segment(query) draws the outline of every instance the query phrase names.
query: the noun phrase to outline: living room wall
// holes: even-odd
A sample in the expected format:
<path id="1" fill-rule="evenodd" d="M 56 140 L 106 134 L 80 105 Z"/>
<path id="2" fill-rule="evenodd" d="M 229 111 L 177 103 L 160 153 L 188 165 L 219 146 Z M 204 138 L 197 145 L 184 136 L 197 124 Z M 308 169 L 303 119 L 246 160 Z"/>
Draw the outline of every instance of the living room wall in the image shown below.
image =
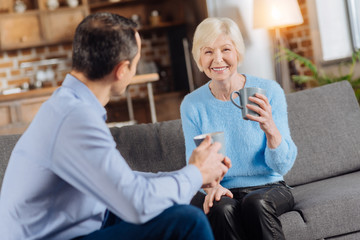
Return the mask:
<path id="1" fill-rule="evenodd" d="M 287 28 L 283 29 L 285 38 L 289 44 L 289 48 L 296 53 L 300 55 L 309 59 L 314 62 L 320 71 L 323 71 L 328 74 L 332 74 L 336 75 L 339 74 L 339 64 L 342 63 L 349 62 L 350 58 L 344 59 L 340 59 L 328 62 L 325 62 L 322 58 L 322 48 L 320 38 L 320 33 L 318 21 L 315 1 L 311 0 L 298 0 L 302 14 L 305 22 L 301 25 Z M 295 73 L 301 75 L 310 75 L 309 70 L 303 66 L 296 65 L 296 69 L 292 69 L 292 73 Z M 354 77 L 360 77 L 360 62 L 355 69 Z M 344 73 L 348 71 L 348 67 L 342 64 L 342 69 Z M 329 28 L 332 28 L 331 24 L 329 24 Z M 340 41 L 338 44 L 342 44 Z"/>

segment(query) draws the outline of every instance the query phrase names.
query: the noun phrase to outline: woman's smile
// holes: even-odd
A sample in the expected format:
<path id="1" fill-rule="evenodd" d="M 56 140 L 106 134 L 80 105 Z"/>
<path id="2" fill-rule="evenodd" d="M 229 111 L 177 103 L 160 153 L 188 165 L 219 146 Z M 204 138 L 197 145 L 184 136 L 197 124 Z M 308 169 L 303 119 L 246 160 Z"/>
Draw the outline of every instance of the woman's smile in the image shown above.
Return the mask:
<path id="1" fill-rule="evenodd" d="M 238 57 L 235 47 L 232 41 L 228 35 L 222 34 L 211 44 L 207 45 L 202 48 L 200 58 L 200 62 L 203 68 L 205 73 L 210 79 L 217 80 L 223 80 L 228 79 L 236 73 L 237 73 Z"/>
<path id="2" fill-rule="evenodd" d="M 227 66 L 223 66 L 225 67 L 212 67 L 211 69 L 215 72 L 219 74 L 223 73 L 225 70 L 229 69 L 229 67 Z"/>

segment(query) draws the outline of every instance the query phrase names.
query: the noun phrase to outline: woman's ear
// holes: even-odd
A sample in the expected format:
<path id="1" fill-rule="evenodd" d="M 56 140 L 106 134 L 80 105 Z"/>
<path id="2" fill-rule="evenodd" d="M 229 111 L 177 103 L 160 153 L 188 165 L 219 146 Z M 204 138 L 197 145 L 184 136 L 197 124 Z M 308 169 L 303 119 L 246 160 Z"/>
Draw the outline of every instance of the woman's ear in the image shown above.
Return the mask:
<path id="1" fill-rule="evenodd" d="M 200 72 L 203 72 L 204 71 L 202 66 L 201 59 L 202 58 L 200 58 L 197 64 L 198 67 Z"/>
<path id="2" fill-rule="evenodd" d="M 237 62 L 239 67 L 241 65 L 243 60 L 243 56 L 239 53 L 237 53 Z"/>
<path id="3" fill-rule="evenodd" d="M 115 75 L 116 79 L 122 79 L 124 75 L 128 74 L 127 73 L 130 69 L 130 61 L 126 60 L 125 61 L 121 61 L 115 68 Z"/>

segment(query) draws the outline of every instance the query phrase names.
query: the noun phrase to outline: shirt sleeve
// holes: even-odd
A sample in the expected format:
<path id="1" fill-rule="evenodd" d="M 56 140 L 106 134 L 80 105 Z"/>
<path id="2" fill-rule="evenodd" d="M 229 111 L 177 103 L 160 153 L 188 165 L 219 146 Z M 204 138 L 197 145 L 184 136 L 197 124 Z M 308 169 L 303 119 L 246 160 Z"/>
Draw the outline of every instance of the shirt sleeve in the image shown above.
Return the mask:
<path id="1" fill-rule="evenodd" d="M 293 165 L 297 155 L 297 148 L 291 137 L 290 133 L 290 129 L 288 124 L 288 120 L 287 105 L 285 95 L 281 87 L 276 83 L 272 89 L 270 103 L 272 107 L 272 113 L 273 119 L 277 127 L 281 134 L 282 138 L 280 145 L 276 148 L 272 149 L 266 146 L 265 153 L 265 161 L 268 166 L 276 172 L 282 175 L 284 175 L 290 170 Z"/>
<path id="2" fill-rule="evenodd" d="M 110 210 L 124 220 L 133 223 L 143 223 L 153 218 L 169 207 L 175 204 L 188 204 L 202 184 L 202 177 L 198 168 L 193 165 L 189 165 L 177 171 L 167 173 L 149 174 L 132 171 L 117 149 L 112 136 L 104 121 L 90 109 L 83 108 L 72 111 L 64 120 L 57 137 L 51 160 L 51 169 L 60 177 L 83 193 L 91 195 L 105 205 Z"/>

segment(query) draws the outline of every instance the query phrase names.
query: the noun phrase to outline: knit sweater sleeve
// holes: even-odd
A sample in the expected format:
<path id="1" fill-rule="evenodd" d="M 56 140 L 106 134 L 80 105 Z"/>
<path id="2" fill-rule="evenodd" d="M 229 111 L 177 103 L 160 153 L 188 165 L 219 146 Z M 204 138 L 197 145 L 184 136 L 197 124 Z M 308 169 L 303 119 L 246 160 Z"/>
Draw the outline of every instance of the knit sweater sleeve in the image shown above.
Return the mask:
<path id="1" fill-rule="evenodd" d="M 191 97 L 189 97 L 189 95 L 185 97 L 181 104 L 180 109 L 181 119 L 182 123 L 182 127 L 185 141 L 186 161 L 188 164 L 188 162 L 193 150 L 197 147 L 196 146 L 193 140 L 193 137 L 201 134 L 201 132 L 198 126 L 200 121 L 198 111 L 196 107 L 194 105 L 193 99 L 194 97 L 198 97 L 193 93 Z"/>
<path id="2" fill-rule="evenodd" d="M 272 149 L 266 146 L 265 153 L 265 161 L 268 166 L 276 172 L 282 175 L 284 175 L 290 170 L 293 165 L 297 155 L 297 148 L 292 139 L 290 133 L 288 122 L 287 105 L 285 95 L 281 87 L 277 83 L 273 89 L 271 98 L 270 103 L 272 107 L 272 113 L 273 119 L 277 127 L 281 134 L 282 138 L 280 145 L 276 148 Z"/>

